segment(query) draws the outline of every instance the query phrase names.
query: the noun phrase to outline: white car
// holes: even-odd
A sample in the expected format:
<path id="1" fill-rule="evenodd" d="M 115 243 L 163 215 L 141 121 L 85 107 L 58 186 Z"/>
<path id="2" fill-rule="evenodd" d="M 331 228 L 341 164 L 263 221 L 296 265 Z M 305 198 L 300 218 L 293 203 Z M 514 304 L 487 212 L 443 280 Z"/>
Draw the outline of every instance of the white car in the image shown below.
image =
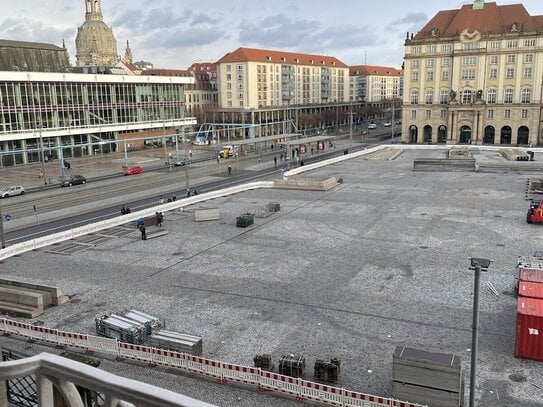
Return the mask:
<path id="1" fill-rule="evenodd" d="M 391 123 L 390 122 L 386 122 L 385 124 L 384 122 L 384 127 L 391 127 Z"/>
<path id="2" fill-rule="evenodd" d="M 378 126 L 374 123 L 372 123 L 368 125 L 368 130 L 376 129 L 377 127 Z"/>
<path id="3" fill-rule="evenodd" d="M 23 186 L 17 185 L 19 186 L 7 186 L 0 190 L 0 198 L 7 198 L 11 196 L 22 195 L 24 195 L 26 191 L 25 190 Z"/>

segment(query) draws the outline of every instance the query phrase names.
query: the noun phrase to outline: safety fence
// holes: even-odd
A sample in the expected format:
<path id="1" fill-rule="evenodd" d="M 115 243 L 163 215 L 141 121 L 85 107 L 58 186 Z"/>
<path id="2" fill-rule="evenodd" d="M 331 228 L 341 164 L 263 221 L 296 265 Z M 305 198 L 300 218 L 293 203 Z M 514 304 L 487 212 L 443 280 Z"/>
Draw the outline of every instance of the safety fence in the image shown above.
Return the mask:
<path id="1" fill-rule="evenodd" d="M 34 250 L 93 233 L 95 233 L 131 222 L 140 217 L 154 216 L 157 211 L 164 212 L 176 210 L 201 202 L 255 189 L 266 188 L 273 188 L 273 181 L 258 181 L 204 193 L 190 197 L 162 204 L 139 211 L 86 225 L 80 227 L 38 238 L 18 243 L 0 250 L 0 261 Z"/>
<path id="2" fill-rule="evenodd" d="M 78 349 L 88 354 L 103 353 L 113 356 L 120 360 L 129 360 L 145 363 L 152 367 L 161 366 L 215 378 L 221 383 L 225 384 L 231 382 L 252 385 L 257 389 L 286 394 L 300 400 L 312 401 L 335 406 L 356 407 L 422 407 L 421 405 L 352 391 L 302 379 L 283 375 L 256 368 L 213 360 L 178 352 L 120 342 L 115 339 L 62 331 L 41 326 L 37 326 L 7 319 L 0 317 L 0 332 L 5 336 L 14 335 L 28 340 L 37 341 L 63 348 L 68 347 Z"/>

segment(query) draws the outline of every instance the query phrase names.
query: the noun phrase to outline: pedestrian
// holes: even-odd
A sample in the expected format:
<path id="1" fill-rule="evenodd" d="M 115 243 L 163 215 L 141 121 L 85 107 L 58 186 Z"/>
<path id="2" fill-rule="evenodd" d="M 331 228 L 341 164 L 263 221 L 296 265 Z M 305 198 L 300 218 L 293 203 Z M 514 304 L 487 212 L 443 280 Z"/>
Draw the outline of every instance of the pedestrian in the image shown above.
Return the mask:
<path id="1" fill-rule="evenodd" d="M 161 203 L 159 204 L 163 204 L 165 202 L 164 197 L 161 197 L 159 202 Z"/>
<path id="2" fill-rule="evenodd" d="M 280 161 L 283 161 L 283 155 L 281 152 L 280 157 Z"/>
<path id="3" fill-rule="evenodd" d="M 125 205 L 123 205 L 120 211 L 122 215 L 125 215 L 126 213 L 126 209 Z"/>
<path id="4" fill-rule="evenodd" d="M 130 214 L 131 212 L 130 208 L 127 206 L 125 210 L 126 215 L 127 214 Z"/>
<path id="5" fill-rule="evenodd" d="M 217 158 L 217 163 L 220 164 L 220 155 L 218 155 Z"/>
<path id="6" fill-rule="evenodd" d="M 156 222 L 156 226 L 161 227 L 162 227 L 162 217 L 160 212 L 156 212 L 155 214 Z"/>
<path id="7" fill-rule="evenodd" d="M 312 156 L 314 152 L 314 148 L 312 147 L 311 147 L 311 154 Z"/>
<path id="8" fill-rule="evenodd" d="M 274 166 L 277 166 L 277 158 L 278 157 L 274 156 Z"/>
<path id="9" fill-rule="evenodd" d="M 231 165 L 228 165 L 228 174 L 231 175 L 232 169 Z"/>
<path id="10" fill-rule="evenodd" d="M 174 195 L 176 194 L 172 195 L 172 201 L 176 201 L 176 195 Z"/>
<path id="11" fill-rule="evenodd" d="M 142 223 L 140 223 L 139 227 L 138 227 L 141 233 L 141 239 L 143 240 L 147 240 L 146 229 L 144 224 Z"/>
<path id="12" fill-rule="evenodd" d="M 186 196 L 187 198 L 191 196 L 191 193 L 190 188 L 187 188 L 186 192 Z"/>
<path id="13" fill-rule="evenodd" d="M 39 169 L 38 173 L 38 177 L 41 178 L 43 178 L 44 174 L 42 169 Z"/>
<path id="14" fill-rule="evenodd" d="M 194 192 L 194 196 L 198 195 L 198 191 L 196 189 Z"/>
<path id="15" fill-rule="evenodd" d="M 189 156 L 192 160 L 192 150 L 189 150 Z"/>

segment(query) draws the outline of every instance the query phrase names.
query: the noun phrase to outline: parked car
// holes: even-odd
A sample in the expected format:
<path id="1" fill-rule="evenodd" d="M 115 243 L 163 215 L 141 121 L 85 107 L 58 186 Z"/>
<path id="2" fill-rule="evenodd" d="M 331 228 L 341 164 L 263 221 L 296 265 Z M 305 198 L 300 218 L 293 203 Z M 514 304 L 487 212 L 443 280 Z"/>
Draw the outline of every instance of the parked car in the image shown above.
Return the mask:
<path id="1" fill-rule="evenodd" d="M 23 186 L 17 185 L 15 186 L 7 186 L 3 188 L 0 191 L 0 198 L 7 198 L 11 196 L 21 195 L 25 195 L 25 190 Z"/>
<path id="2" fill-rule="evenodd" d="M 391 127 L 391 123 L 389 122 L 385 122 L 384 125 L 384 127 Z"/>
<path id="3" fill-rule="evenodd" d="M 126 176 L 131 175 L 140 174 L 143 172 L 143 168 L 138 166 L 133 166 L 135 167 L 130 167 L 125 169 L 124 171 L 124 175 Z"/>
<path id="4" fill-rule="evenodd" d="M 372 123 L 368 125 L 368 130 L 376 129 L 377 127 L 378 126 L 374 123 Z"/>
<path id="5" fill-rule="evenodd" d="M 61 187 L 69 187 L 75 185 L 81 184 L 85 184 L 86 183 L 86 179 L 84 176 L 80 175 L 73 175 L 68 178 L 62 181 L 61 183 Z"/>
<path id="6" fill-rule="evenodd" d="M 182 160 L 175 160 L 171 163 L 175 166 L 184 166 L 185 164 L 186 163 Z"/>

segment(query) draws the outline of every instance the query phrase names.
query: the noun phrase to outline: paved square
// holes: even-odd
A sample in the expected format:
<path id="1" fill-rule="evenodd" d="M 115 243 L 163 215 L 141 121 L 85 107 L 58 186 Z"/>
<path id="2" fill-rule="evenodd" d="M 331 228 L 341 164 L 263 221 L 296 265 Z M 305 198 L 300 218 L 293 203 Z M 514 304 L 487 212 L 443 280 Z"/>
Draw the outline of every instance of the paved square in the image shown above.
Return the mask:
<path id="1" fill-rule="evenodd" d="M 282 355 L 295 354 L 307 358 L 306 378 L 313 379 L 313 362 L 318 358 L 341 358 L 341 385 L 347 389 L 391 397 L 392 379 L 392 355 L 397 345 L 460 355 L 468 381 L 471 340 L 473 272 L 468 270 L 470 256 L 493 259 L 489 272 L 483 274 L 481 285 L 478 396 L 480 406 L 538 406 L 543 398 L 542 363 L 514 359 L 516 300 L 514 290 L 516 257 L 543 248 L 543 228 L 525 223 L 527 203 L 524 199 L 526 179 L 540 174 L 453 172 L 413 172 L 413 159 L 445 156 L 443 151 L 407 150 L 390 162 L 359 158 L 312 171 L 302 176 L 321 180 L 331 176 L 342 177 L 345 182 L 330 191 L 255 190 L 199 204 L 180 212 L 165 213 L 164 226 L 170 234 L 142 242 L 138 231 L 67 256 L 47 253 L 45 249 L 8 260 L 0 266 L 0 276 L 58 286 L 77 301 L 49 310 L 39 318 L 48 326 L 69 331 L 94 334 L 94 316 L 100 312 L 135 308 L 167 320 L 167 328 L 203 337 L 204 356 L 251 366 L 255 354 L 271 353 L 276 364 Z M 247 228 L 236 228 L 235 217 L 270 202 L 280 202 L 281 210 Z M 221 405 L 229 405 L 212 384 L 202 381 L 199 389 L 184 393 Z M 220 221 L 194 222 L 195 208 L 220 208 Z M 285 405 L 291 403 L 251 394 L 247 397 L 264 405 Z M 165 374 L 154 373 L 139 378 L 163 386 Z M 480 152 L 474 158 L 494 161 L 497 152 Z M 140 367 L 109 367 L 129 376 Z M 488 281 L 497 289 L 499 297 L 485 288 Z M 510 380 L 510 374 L 525 377 L 523 383 Z M 252 405 L 242 392 L 240 405 Z"/>

